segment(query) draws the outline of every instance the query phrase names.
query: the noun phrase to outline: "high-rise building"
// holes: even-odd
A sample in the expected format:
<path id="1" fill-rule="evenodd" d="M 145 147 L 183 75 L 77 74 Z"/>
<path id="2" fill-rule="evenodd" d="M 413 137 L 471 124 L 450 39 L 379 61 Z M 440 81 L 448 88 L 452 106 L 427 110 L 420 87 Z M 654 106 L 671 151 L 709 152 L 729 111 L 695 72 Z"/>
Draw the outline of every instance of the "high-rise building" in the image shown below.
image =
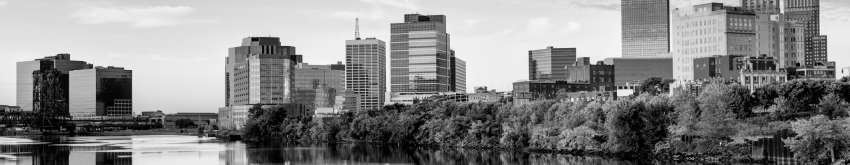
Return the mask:
<path id="1" fill-rule="evenodd" d="M 566 66 L 571 65 L 576 62 L 576 56 L 577 52 L 576 48 L 557 48 L 550 46 L 545 49 L 531 50 L 529 52 L 529 80 L 566 80 L 567 72 L 565 68 Z"/>
<path id="2" fill-rule="evenodd" d="M 781 13 L 780 0 L 742 0 L 742 7 L 748 9 L 752 10 L 758 14 L 764 14 L 768 15 L 779 14 Z"/>
<path id="3" fill-rule="evenodd" d="M 828 63 L 827 54 L 827 36 L 823 35 L 819 35 L 812 38 L 811 39 L 811 46 L 810 44 L 811 49 L 810 53 L 805 56 L 805 64 L 808 66 L 823 65 Z"/>
<path id="4" fill-rule="evenodd" d="M 821 37 L 820 30 L 820 0 L 784 0 L 784 10 L 787 20 L 802 23 L 805 27 L 804 35 L 805 39 L 805 65 L 812 66 L 819 62 L 823 63 L 827 60 L 820 61 L 821 58 L 825 59 L 825 53 L 820 53 L 821 50 L 825 50 L 826 40 L 825 36 Z"/>
<path id="5" fill-rule="evenodd" d="M 670 46 L 670 4 L 669 0 L 621 0 L 622 36 L 622 57 L 660 57 L 669 56 Z"/>
<path id="6" fill-rule="evenodd" d="M 740 7 L 735 7 L 725 6 L 720 3 L 708 3 L 684 9 L 678 9 L 674 12 L 672 33 L 673 35 L 673 73 L 678 85 L 694 80 L 693 61 L 696 58 L 707 57 L 717 55 L 726 55 L 757 56 L 756 15 L 752 10 L 747 10 Z"/>
<path id="7" fill-rule="evenodd" d="M 279 104 L 290 103 L 292 98 L 291 93 L 292 88 L 293 72 L 295 65 L 301 62 L 301 56 L 295 54 L 295 47 L 289 46 L 282 46 L 279 39 L 275 37 L 249 37 L 242 40 L 242 46 L 234 47 L 229 49 L 229 53 L 226 59 L 226 70 L 225 74 L 226 82 L 225 92 L 226 96 L 225 103 L 226 106 L 257 104 Z"/>
<path id="8" fill-rule="evenodd" d="M 409 103 L 409 101 L 395 101 L 395 98 L 422 98 L 444 93 L 450 93 L 455 92 L 456 84 L 454 84 L 452 59 L 454 59 L 450 47 L 450 37 L 446 30 L 446 20 L 444 15 L 432 15 L 406 14 L 404 23 L 391 23 L 391 41 L 390 45 L 391 49 L 391 89 L 393 102 L 402 103 L 400 102 Z"/>
<path id="9" fill-rule="evenodd" d="M 97 67 L 90 69 L 75 70 L 70 72 L 69 81 L 70 94 L 69 101 L 70 113 L 72 117 L 90 117 L 101 116 L 124 117 L 130 117 L 133 115 L 132 106 L 132 71 L 117 67 Z"/>
<path id="10" fill-rule="evenodd" d="M 455 57 L 452 61 L 452 67 L 454 87 L 454 91 L 460 93 L 465 93 L 466 91 L 466 63 L 464 60 Z"/>
<path id="11" fill-rule="evenodd" d="M 344 100 L 345 82 L 345 65 L 340 63 L 336 64 L 326 65 L 312 65 L 305 63 L 300 63 L 295 68 L 292 88 L 293 94 L 293 102 L 301 104 L 311 105 L 315 108 L 317 113 L 334 113 L 341 109 Z"/>
<path id="12" fill-rule="evenodd" d="M 385 96 L 386 90 L 386 43 L 378 39 L 374 38 L 359 39 L 359 37 L 354 40 L 346 40 L 345 86 L 347 91 L 358 96 L 356 97 L 352 96 L 347 98 L 358 99 L 360 100 L 345 100 L 350 104 L 357 104 L 350 107 L 354 110 L 366 110 L 377 109 L 383 106 L 386 100 Z"/>
<path id="13" fill-rule="evenodd" d="M 82 61 L 75 61 L 71 60 L 70 54 L 58 54 L 54 56 L 50 56 L 30 61 L 17 62 L 16 67 L 16 86 L 16 97 L 17 105 L 20 106 L 23 111 L 33 111 L 35 102 L 33 100 L 36 93 L 34 93 L 35 85 L 34 73 L 40 71 L 54 70 L 61 72 L 61 74 L 50 74 L 54 77 L 47 76 L 47 74 L 41 74 L 37 77 L 49 78 L 54 80 L 67 79 L 69 71 L 75 70 L 92 68 L 92 65 Z M 52 87 L 51 91 L 61 90 L 66 92 L 56 98 L 49 99 L 52 101 L 57 101 L 64 102 L 61 104 L 67 104 L 68 92 L 68 85 L 67 81 L 63 81 L 57 86 Z M 39 88 L 45 91 L 50 88 Z M 48 94 L 37 94 L 40 96 L 45 96 Z M 67 107 L 62 111 L 67 112 Z M 48 102 L 44 98 L 41 99 Z"/>

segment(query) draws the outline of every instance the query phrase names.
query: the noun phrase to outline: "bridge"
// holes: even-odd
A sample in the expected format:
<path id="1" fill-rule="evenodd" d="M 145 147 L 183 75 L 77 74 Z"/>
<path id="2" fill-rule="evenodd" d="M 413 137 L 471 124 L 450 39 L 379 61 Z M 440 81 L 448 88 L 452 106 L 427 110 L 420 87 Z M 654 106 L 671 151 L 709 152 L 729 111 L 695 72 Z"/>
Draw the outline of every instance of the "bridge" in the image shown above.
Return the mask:
<path id="1" fill-rule="evenodd" d="M 25 127 L 43 130 L 68 130 L 101 131 L 104 129 L 143 129 L 158 128 L 162 125 L 155 122 L 151 122 L 148 118 L 125 116 L 103 116 L 81 117 L 72 117 L 65 115 L 60 115 L 44 113 L 24 111 L 18 111 L 14 112 L 0 112 L 0 127 Z"/>

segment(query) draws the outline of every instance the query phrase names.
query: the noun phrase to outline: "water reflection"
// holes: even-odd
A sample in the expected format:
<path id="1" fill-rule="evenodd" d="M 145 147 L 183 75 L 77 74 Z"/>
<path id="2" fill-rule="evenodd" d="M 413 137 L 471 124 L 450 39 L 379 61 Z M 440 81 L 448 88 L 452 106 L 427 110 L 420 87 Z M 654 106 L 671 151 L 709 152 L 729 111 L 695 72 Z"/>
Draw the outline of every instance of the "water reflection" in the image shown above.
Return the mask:
<path id="1" fill-rule="evenodd" d="M 547 154 L 488 150 L 454 149 L 406 148 L 402 147 L 358 144 L 330 145 L 294 145 L 274 144 L 252 145 L 236 142 L 220 142 L 214 139 L 185 136 L 135 136 L 131 137 L 77 137 L 35 138 L 36 143 L 11 143 L 9 138 L 0 138 L 0 165 L 10 164 L 23 165 L 67 164 L 128 165 L 202 164 L 242 165 L 247 164 L 449 164 L 583 164 L 606 164 L 623 165 L 640 164 L 636 162 L 596 157 L 584 157 L 559 154 Z"/>

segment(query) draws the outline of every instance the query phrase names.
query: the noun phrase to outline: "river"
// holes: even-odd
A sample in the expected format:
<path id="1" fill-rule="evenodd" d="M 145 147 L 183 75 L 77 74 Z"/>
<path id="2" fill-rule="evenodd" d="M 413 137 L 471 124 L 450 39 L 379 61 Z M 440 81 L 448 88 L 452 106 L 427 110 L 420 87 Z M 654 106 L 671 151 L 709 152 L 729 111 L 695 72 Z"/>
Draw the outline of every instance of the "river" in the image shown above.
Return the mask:
<path id="1" fill-rule="evenodd" d="M 554 154 L 468 149 L 429 149 L 359 144 L 325 145 L 285 145 L 281 144 L 251 145 L 240 142 L 224 142 L 216 139 L 187 136 L 161 135 L 163 136 L 122 136 L 110 137 L 106 136 L 88 137 L 42 137 L 32 138 L 10 137 L 0 137 L 0 165 L 113 165 L 202 165 L 283 164 L 579 164 L 620 165 L 643 164 L 633 161 L 587 156 L 574 156 L 562 154 Z M 695 164 L 693 163 L 673 163 L 677 164 Z"/>

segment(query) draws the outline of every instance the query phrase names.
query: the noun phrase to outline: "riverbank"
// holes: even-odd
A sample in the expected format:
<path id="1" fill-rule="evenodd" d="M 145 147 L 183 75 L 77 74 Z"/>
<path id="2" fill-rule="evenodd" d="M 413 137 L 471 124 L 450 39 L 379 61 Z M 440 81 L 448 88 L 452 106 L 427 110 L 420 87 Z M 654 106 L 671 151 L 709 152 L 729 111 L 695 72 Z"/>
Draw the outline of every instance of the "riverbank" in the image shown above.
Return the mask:
<path id="1" fill-rule="evenodd" d="M 182 129 L 178 129 L 170 128 L 168 129 L 163 128 L 159 129 L 139 130 L 118 130 L 110 131 L 88 132 L 77 132 L 72 136 L 123 136 L 146 135 L 178 135 L 197 136 L 198 134 L 197 129 L 192 128 Z M 37 136 L 46 135 L 50 136 L 59 135 L 64 135 L 68 136 L 71 135 L 67 132 L 44 132 L 36 130 L 15 131 L 10 130 L 6 131 L 0 132 L 0 136 Z"/>

